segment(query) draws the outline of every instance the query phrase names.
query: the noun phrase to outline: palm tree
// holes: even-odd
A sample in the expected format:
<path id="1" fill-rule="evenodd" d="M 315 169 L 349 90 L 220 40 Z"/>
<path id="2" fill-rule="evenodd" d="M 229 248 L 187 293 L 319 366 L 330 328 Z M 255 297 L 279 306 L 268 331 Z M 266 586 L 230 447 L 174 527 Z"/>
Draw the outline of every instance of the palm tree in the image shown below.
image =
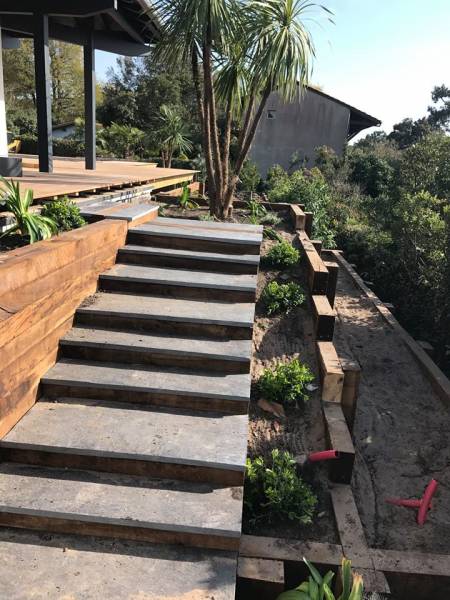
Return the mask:
<path id="1" fill-rule="evenodd" d="M 156 0 L 155 6 L 162 29 L 162 38 L 158 48 L 159 55 L 170 65 L 185 63 L 191 65 L 196 92 L 199 118 L 202 129 L 202 141 L 207 174 L 211 213 L 223 218 L 228 213 L 242 168 L 270 93 L 275 90 L 287 101 L 291 101 L 303 90 L 309 79 L 314 48 L 310 35 L 303 22 L 308 12 L 319 5 L 306 0 Z M 230 148 L 232 121 L 240 123 L 238 154 L 234 163 L 230 165 Z M 225 126 L 221 136 L 217 123 L 219 111 L 225 114 Z M 328 8 L 320 7 L 329 14 Z"/>
<path id="2" fill-rule="evenodd" d="M 162 125 L 159 132 L 161 149 L 162 167 L 170 168 L 174 151 L 177 150 L 182 153 L 186 153 L 192 150 L 192 143 L 188 137 L 186 125 L 180 113 L 173 108 L 165 104 L 160 107 L 160 113 L 159 117 L 161 121 Z"/>

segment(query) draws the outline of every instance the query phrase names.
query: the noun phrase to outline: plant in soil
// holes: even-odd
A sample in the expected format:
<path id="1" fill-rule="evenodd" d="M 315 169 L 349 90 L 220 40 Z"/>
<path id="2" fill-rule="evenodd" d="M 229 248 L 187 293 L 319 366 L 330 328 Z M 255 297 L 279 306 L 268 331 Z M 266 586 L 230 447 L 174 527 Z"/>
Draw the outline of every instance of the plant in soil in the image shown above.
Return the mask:
<path id="1" fill-rule="evenodd" d="M 277 240 L 275 241 L 281 242 L 283 239 L 281 235 L 272 227 L 264 227 L 263 232 L 263 237 L 266 239 Z"/>
<path id="2" fill-rule="evenodd" d="M 268 316 L 284 313 L 288 313 L 295 308 L 302 305 L 305 300 L 305 295 L 301 286 L 293 282 L 291 282 L 284 284 L 280 284 L 273 280 L 272 282 L 268 283 L 264 289 L 261 298 L 266 312 Z"/>
<path id="3" fill-rule="evenodd" d="M 199 207 L 198 203 L 193 200 L 190 196 L 190 192 L 189 188 L 187 184 L 183 184 L 182 192 L 179 198 L 179 206 L 184 210 L 191 210 L 195 209 Z"/>
<path id="4" fill-rule="evenodd" d="M 273 449 L 270 456 L 266 458 L 260 456 L 252 460 L 247 458 L 247 463 L 244 498 L 244 503 L 251 523 L 255 523 L 260 519 L 270 521 L 277 517 L 284 517 L 302 524 L 311 524 L 317 502 L 317 498 L 309 485 L 305 483 L 297 473 L 295 460 L 289 452 L 282 452 L 278 449 Z"/>
<path id="5" fill-rule="evenodd" d="M 278 216 L 279 215 L 275 212 L 269 211 L 267 214 L 260 219 L 260 224 L 267 225 L 275 226 L 279 225 L 282 221 L 282 218 Z"/>
<path id="6" fill-rule="evenodd" d="M 352 574 L 351 567 L 351 561 L 345 558 L 342 559 L 340 579 L 342 583 L 342 593 L 337 597 L 331 590 L 330 585 L 335 573 L 329 570 L 323 578 L 316 568 L 307 560 L 303 559 L 311 574 L 307 581 L 303 582 L 295 589 L 284 592 L 278 596 L 277 600 L 362 600 L 364 591 L 362 577 L 357 573 Z"/>
<path id="7" fill-rule="evenodd" d="M 294 266 L 299 262 L 300 256 L 300 252 L 287 241 L 284 240 L 272 246 L 264 258 L 264 262 L 269 265 L 278 269 L 286 269 Z"/>
<path id="8" fill-rule="evenodd" d="M 61 199 L 47 203 L 43 208 L 41 212 L 42 216 L 52 219 L 55 223 L 59 232 L 67 231 L 84 226 L 86 222 L 80 213 L 80 210 L 78 206 L 66 196 Z"/>
<path id="9" fill-rule="evenodd" d="M 280 403 L 286 405 L 296 405 L 300 399 L 303 403 L 308 397 L 306 386 L 314 380 L 314 376 L 307 365 L 302 363 L 296 358 L 287 363 L 278 363 L 273 369 L 269 368 L 264 369 L 258 383 L 260 394 L 267 400 Z"/>
<path id="10" fill-rule="evenodd" d="M 19 183 L 1 178 L 4 189 L 3 195 L 0 199 L 0 209 L 10 212 L 14 215 L 15 224 L 0 235 L 0 238 L 6 236 L 16 233 L 29 237 L 30 244 L 40 240 L 44 240 L 50 238 L 52 234 L 57 233 L 57 226 L 53 219 L 31 212 L 30 209 L 33 202 L 33 191 L 30 189 L 26 190 L 25 195 L 21 195 Z"/>
<path id="11" fill-rule="evenodd" d="M 257 201 L 253 200 L 247 201 L 246 207 L 250 212 L 249 218 L 249 222 L 253 224 L 260 224 L 262 218 L 266 217 L 267 212 L 266 208 L 261 204 Z"/>

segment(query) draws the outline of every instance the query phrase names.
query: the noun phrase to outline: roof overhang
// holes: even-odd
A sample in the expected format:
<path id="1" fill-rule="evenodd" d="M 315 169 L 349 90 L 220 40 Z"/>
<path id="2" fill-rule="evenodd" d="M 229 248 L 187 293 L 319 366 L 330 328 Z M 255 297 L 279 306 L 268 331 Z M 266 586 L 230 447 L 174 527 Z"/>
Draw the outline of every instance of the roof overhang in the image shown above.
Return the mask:
<path id="1" fill-rule="evenodd" d="M 49 36 L 54 39 L 84 46 L 92 31 L 95 49 L 133 56 L 143 55 L 149 51 L 149 45 L 159 38 L 159 27 L 151 6 L 147 0 L 40 0 L 38 10 L 40 14 L 47 14 L 49 18 Z M 34 33 L 34 15 L 36 11 L 36 2 L 32 0 L 0 0 L 0 17 L 2 30 L 8 35 L 14 37 L 32 37 Z"/>

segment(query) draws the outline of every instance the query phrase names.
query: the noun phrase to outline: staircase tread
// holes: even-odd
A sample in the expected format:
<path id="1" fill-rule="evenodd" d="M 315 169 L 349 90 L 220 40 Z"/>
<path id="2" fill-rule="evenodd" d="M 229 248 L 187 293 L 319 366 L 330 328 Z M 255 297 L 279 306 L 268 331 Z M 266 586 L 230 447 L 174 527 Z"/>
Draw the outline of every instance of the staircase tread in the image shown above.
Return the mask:
<path id="1" fill-rule="evenodd" d="M 96 204 L 81 207 L 81 215 L 85 217 L 95 216 L 107 219 L 119 219 L 131 222 L 141 218 L 146 215 L 152 214 L 160 208 L 156 203 L 149 204 L 141 203 L 119 202 L 110 203 Z"/>
<path id="2" fill-rule="evenodd" d="M 204 221 L 192 219 L 188 219 L 168 217 L 158 217 L 155 219 L 154 223 L 158 225 L 187 227 L 218 230 L 231 231 L 257 233 L 262 233 L 263 229 L 263 225 L 257 225 L 249 223 L 238 223 L 214 221 Z"/>
<path id="3" fill-rule="evenodd" d="M 140 598 L 148 600 L 161 600 L 161 598 L 206 600 L 212 598 L 216 600 L 234 600 L 235 592 L 236 557 L 235 553 L 92 537 L 57 534 L 43 536 L 39 533 L 7 528 L 0 528 L 0 597 L 9 600 L 30 600 L 44 597 L 48 600 L 60 600 L 64 598 L 98 600 L 128 600 Z"/>
<path id="4" fill-rule="evenodd" d="M 252 354 L 252 340 L 222 340 L 193 337 L 181 337 L 173 335 L 153 334 L 141 332 L 123 331 L 95 328 L 73 327 L 61 340 L 61 345 L 79 345 L 100 348 L 108 347 L 116 349 L 139 351 L 156 351 L 160 354 L 176 354 L 181 356 L 200 357 L 211 357 L 245 362 L 249 362 Z"/>
<path id="5" fill-rule="evenodd" d="M 80 313 L 101 313 L 105 315 L 118 315 L 126 317 L 157 318 L 174 321 L 184 321 L 188 322 L 245 327 L 252 328 L 254 319 L 254 303 L 233 303 L 175 298 L 113 293 L 98 293 L 76 310 Z"/>
<path id="6" fill-rule="evenodd" d="M 161 368 L 149 366 L 138 368 L 130 368 L 130 365 L 120 365 L 113 363 L 94 363 L 72 359 L 62 359 L 53 366 L 44 376 L 41 381 L 45 384 L 60 385 L 75 385 L 83 387 L 105 387 L 117 390 L 152 392 L 166 394 L 179 394 L 190 396 L 248 402 L 250 394 L 250 374 L 221 374 L 194 372 L 172 368 Z"/>
<path id="7" fill-rule="evenodd" d="M 166 462 L 176 460 L 177 464 L 202 465 L 212 467 L 222 467 L 243 471 L 245 467 L 248 420 L 247 415 L 219 415 L 215 413 L 196 413 L 180 410 L 147 410 L 138 405 L 99 402 L 94 400 L 64 399 L 57 402 L 38 401 L 32 408 L 0 442 L 0 448 L 18 448 L 67 453 L 77 453 L 88 455 Z"/>
<path id="8" fill-rule="evenodd" d="M 93 522 L 99 522 L 124 526 L 189 532 L 233 538 L 239 537 L 241 528 L 242 487 L 215 487 L 205 483 L 199 483 L 153 479 L 106 473 L 41 467 L 3 462 L 0 466 L 0 513 L 15 513 Z"/>
<path id="9" fill-rule="evenodd" d="M 187 287 L 234 290 L 235 291 L 255 291 L 258 276 L 250 274 L 226 274 L 203 271 L 201 272 L 188 269 L 177 269 L 125 264 L 119 264 L 115 265 L 106 272 L 101 274 L 101 279 L 112 279 L 126 281 L 155 283 L 158 284 L 168 285 L 172 284 Z"/>
<path id="10" fill-rule="evenodd" d="M 254 265 L 258 265 L 260 261 L 260 255 L 248 255 L 230 254 L 207 252 L 170 248 L 165 248 L 128 244 L 119 250 L 119 254 L 124 253 L 131 253 L 136 254 L 164 256 L 172 257 L 191 258 L 207 261 L 212 260 L 227 263 L 236 263 Z"/>
<path id="11" fill-rule="evenodd" d="M 160 236 L 165 236 L 192 239 L 201 239 L 205 241 L 229 243 L 231 245 L 235 244 L 248 245 L 259 245 L 262 240 L 262 233 L 253 233 L 246 231 L 239 232 L 220 229 L 215 230 L 204 228 L 197 228 L 186 226 L 176 226 L 161 224 L 160 225 L 156 219 L 155 222 L 140 225 L 132 229 L 132 232 L 137 234 L 148 235 L 154 234 Z"/>

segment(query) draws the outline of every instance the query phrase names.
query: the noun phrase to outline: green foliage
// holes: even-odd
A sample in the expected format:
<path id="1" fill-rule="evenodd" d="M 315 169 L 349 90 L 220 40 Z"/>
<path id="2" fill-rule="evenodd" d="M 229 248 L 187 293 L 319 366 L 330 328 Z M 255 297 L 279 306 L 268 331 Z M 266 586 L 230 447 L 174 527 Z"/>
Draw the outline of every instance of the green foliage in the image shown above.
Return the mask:
<path id="1" fill-rule="evenodd" d="M 286 241 L 282 241 L 272 246 L 265 257 L 265 262 L 271 266 L 280 269 L 284 269 L 292 267 L 297 264 L 300 258 L 300 252 L 292 246 L 292 244 Z"/>
<path id="2" fill-rule="evenodd" d="M 317 498 L 309 486 L 301 478 L 297 473 L 295 460 L 290 453 L 273 449 L 270 458 L 257 457 L 253 460 L 247 458 L 247 465 L 244 498 L 245 506 L 252 522 L 261 518 L 270 521 L 277 517 L 283 517 L 302 524 L 311 524 L 317 502 Z"/>
<path id="3" fill-rule="evenodd" d="M 298 284 L 291 282 L 284 284 L 280 284 L 275 281 L 273 281 L 267 284 L 262 294 L 262 301 L 269 316 L 278 314 L 287 313 L 304 303 L 305 297 L 303 290 Z"/>
<path id="4" fill-rule="evenodd" d="M 362 600 L 364 591 L 362 577 L 357 574 L 352 574 L 351 565 L 351 561 L 345 558 L 342 559 L 341 570 L 342 593 L 337 598 L 331 590 L 330 585 L 335 574 L 329 570 L 323 578 L 319 572 L 307 559 L 303 559 L 311 574 L 307 581 L 304 582 L 294 589 L 283 593 L 278 596 L 277 600 Z"/>
<path id="5" fill-rule="evenodd" d="M 282 221 L 281 216 L 280 218 L 276 212 L 268 211 L 266 215 L 262 216 L 259 220 L 260 224 L 267 225 L 275 226 L 279 225 Z"/>
<path id="6" fill-rule="evenodd" d="M 163 167 L 171 168 L 172 158 L 175 151 L 183 153 L 192 151 L 192 144 L 189 136 L 189 132 L 181 112 L 175 107 L 164 104 L 160 108 L 159 114 L 160 120 L 160 127 L 158 131 L 158 139 L 163 163 Z"/>
<path id="7" fill-rule="evenodd" d="M 299 400 L 305 402 L 308 398 L 306 385 L 313 381 L 314 377 L 307 365 L 302 363 L 298 359 L 294 359 L 287 363 L 278 363 L 274 369 L 265 369 L 259 380 L 259 388 L 262 396 L 268 400 L 278 402 L 287 405 L 296 405 Z"/>
<path id="8" fill-rule="evenodd" d="M 281 235 L 272 227 L 264 227 L 263 232 L 263 237 L 266 239 L 275 240 L 279 242 L 283 241 L 283 239 Z"/>
<path id="9" fill-rule="evenodd" d="M 71 200 L 66 196 L 63 198 L 48 203 L 42 208 L 41 215 L 44 217 L 50 218 L 56 225 L 59 232 L 72 230 L 81 227 L 87 223 L 81 215 L 79 207 Z"/>
<path id="10" fill-rule="evenodd" d="M 249 192 L 255 192 L 261 179 L 261 176 L 257 167 L 256 164 L 249 160 L 246 160 L 243 166 L 239 176 L 240 179 L 239 188 L 241 190 Z"/>
<path id="11" fill-rule="evenodd" d="M 270 201 L 275 202 L 300 203 L 304 204 L 306 210 L 314 213 L 313 226 L 313 236 L 317 239 L 321 239 L 326 247 L 331 248 L 335 246 L 334 236 L 330 219 L 329 210 L 332 199 L 331 190 L 322 173 L 316 168 L 309 170 L 303 169 L 295 171 L 290 175 L 277 166 L 268 173 L 268 196 Z"/>
<path id="12" fill-rule="evenodd" d="M 125 125 L 121 125 L 117 123 L 113 123 L 108 127 L 102 129 L 97 136 L 100 146 L 110 154 L 118 158 L 133 158 L 138 152 L 142 151 L 145 135 L 145 133 L 137 128 Z"/>
<path id="13" fill-rule="evenodd" d="M 182 192 L 179 198 L 179 204 L 182 209 L 185 210 L 195 209 L 199 207 L 198 203 L 193 200 L 190 196 L 190 190 L 187 184 L 185 182 L 182 187 Z"/>
<path id="14" fill-rule="evenodd" d="M 13 214 L 16 223 L 6 231 L 0 235 L 0 238 L 17 232 L 22 235 L 29 237 L 30 244 L 40 240 L 44 240 L 50 238 L 52 234 L 57 232 L 56 223 L 50 218 L 29 211 L 33 201 L 33 193 L 31 189 L 26 190 L 25 195 L 21 195 L 19 183 L 12 180 L 7 180 L 2 177 L 1 180 L 4 189 L 2 198 L 0 200 L 0 208 Z"/>

